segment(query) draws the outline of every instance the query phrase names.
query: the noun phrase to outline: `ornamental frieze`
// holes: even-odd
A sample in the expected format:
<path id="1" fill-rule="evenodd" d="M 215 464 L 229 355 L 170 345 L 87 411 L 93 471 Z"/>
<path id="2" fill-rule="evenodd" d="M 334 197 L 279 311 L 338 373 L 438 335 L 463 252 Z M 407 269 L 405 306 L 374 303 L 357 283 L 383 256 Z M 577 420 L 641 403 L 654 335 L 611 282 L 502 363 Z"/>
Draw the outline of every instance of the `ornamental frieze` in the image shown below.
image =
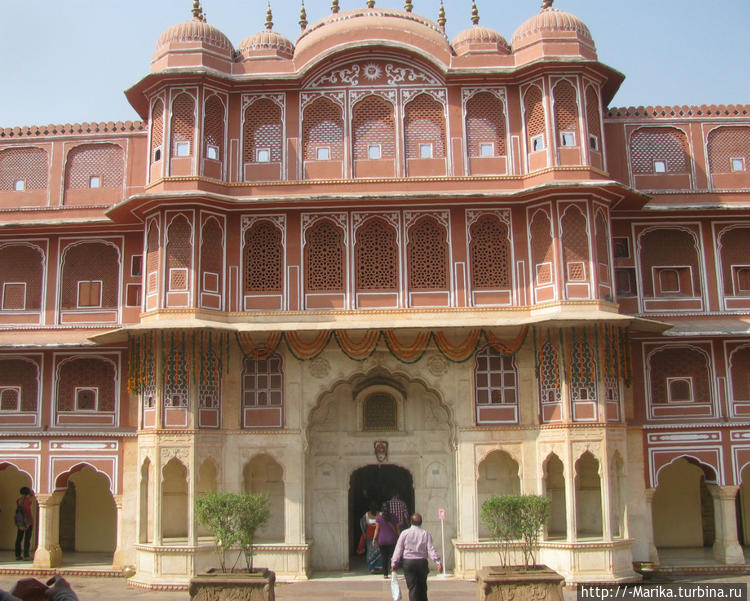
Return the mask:
<path id="1" fill-rule="evenodd" d="M 385 86 L 406 85 L 422 86 L 427 85 L 442 85 L 437 77 L 418 68 L 402 64 L 395 64 L 390 62 L 370 61 L 361 61 L 332 69 L 314 79 L 308 88 L 374 86 L 381 85 Z"/>

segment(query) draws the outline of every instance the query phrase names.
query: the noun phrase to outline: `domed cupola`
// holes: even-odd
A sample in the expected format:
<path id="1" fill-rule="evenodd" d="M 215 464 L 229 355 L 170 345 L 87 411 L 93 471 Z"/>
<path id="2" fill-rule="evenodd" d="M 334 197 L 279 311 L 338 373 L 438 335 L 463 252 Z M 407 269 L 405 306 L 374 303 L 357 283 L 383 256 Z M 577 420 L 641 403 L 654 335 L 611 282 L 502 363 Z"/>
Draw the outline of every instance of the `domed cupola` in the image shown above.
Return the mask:
<path id="1" fill-rule="evenodd" d="M 269 2 L 266 15 L 266 29 L 260 32 L 246 38 L 238 45 L 238 51 L 242 60 L 257 58 L 275 58 L 291 59 L 294 53 L 294 45 L 290 40 L 273 30 L 272 12 Z"/>
<path id="2" fill-rule="evenodd" d="M 571 56 L 597 60 L 595 44 L 589 29 L 583 21 L 576 16 L 552 7 L 553 0 L 544 0 L 541 10 L 538 14 L 524 22 L 514 33 L 511 40 L 511 46 L 514 53 L 534 54 L 534 56 L 522 57 L 521 63 L 534 58 L 546 56 Z"/>
<path id="3" fill-rule="evenodd" d="M 194 0 L 192 12 L 194 17 L 190 20 L 175 25 L 164 31 L 158 39 L 152 59 L 151 71 L 156 72 L 165 68 L 202 66 L 230 71 L 234 56 L 234 49 L 230 40 L 217 28 L 207 23 L 199 0 Z"/>
<path id="4" fill-rule="evenodd" d="M 501 34 L 496 31 L 479 24 L 479 13 L 475 1 L 472 6 L 472 21 L 473 25 L 469 28 L 462 31 L 455 37 L 452 43 L 453 48 L 456 54 L 460 56 L 471 53 L 492 53 L 509 54 L 511 50 L 507 42 Z"/>

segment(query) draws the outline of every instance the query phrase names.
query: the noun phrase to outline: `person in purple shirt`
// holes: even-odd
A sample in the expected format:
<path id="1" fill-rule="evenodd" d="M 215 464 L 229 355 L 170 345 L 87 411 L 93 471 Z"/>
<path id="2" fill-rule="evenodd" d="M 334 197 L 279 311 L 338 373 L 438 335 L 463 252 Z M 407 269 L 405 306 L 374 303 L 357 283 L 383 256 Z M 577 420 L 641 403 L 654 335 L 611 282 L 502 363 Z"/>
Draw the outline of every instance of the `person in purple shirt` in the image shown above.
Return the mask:
<path id="1" fill-rule="evenodd" d="M 388 510 L 388 502 L 382 504 L 382 511 L 377 517 L 374 538 L 379 547 L 383 562 L 383 570 L 384 578 L 388 578 L 391 559 L 393 554 L 398 536 L 397 526 L 394 524 L 393 519 Z"/>
<path id="2" fill-rule="evenodd" d="M 440 558 L 435 549 L 430 533 L 421 528 L 422 517 L 418 512 L 411 516 L 411 527 L 403 531 L 398 538 L 391 562 L 391 569 L 395 570 L 399 562 L 403 559 L 403 570 L 409 592 L 409 601 L 428 601 L 427 592 L 427 576 L 429 572 L 428 557 L 432 559 L 437 565 L 438 572 L 442 572 Z"/>

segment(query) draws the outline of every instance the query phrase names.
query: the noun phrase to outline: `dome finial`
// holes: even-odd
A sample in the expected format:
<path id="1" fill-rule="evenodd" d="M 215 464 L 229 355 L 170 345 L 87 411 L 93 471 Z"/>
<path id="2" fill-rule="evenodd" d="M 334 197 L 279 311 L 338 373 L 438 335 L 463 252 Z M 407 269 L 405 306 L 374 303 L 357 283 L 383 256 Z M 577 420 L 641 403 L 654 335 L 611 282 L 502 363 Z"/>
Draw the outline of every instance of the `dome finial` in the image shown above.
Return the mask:
<path id="1" fill-rule="evenodd" d="M 443 0 L 441 0 L 438 19 L 438 24 L 445 33 L 445 27 L 447 22 L 445 8 Z"/>
<path id="2" fill-rule="evenodd" d="M 331 8 L 331 12 L 334 14 L 338 14 L 340 10 L 339 5 L 339 0 L 332 0 Z"/>
<path id="3" fill-rule="evenodd" d="M 271 30 L 273 27 L 273 21 L 271 5 L 270 0 L 268 0 L 266 15 L 266 20 L 265 25 L 267 30 Z"/>
<path id="4" fill-rule="evenodd" d="M 375 7 L 375 0 L 367 0 L 367 8 L 371 9 Z"/>
<path id="5" fill-rule="evenodd" d="M 304 31 L 307 27 L 308 23 L 307 18 L 304 2 L 304 0 L 302 0 L 301 5 L 299 25 L 300 25 L 301 31 Z"/>
<path id="6" fill-rule="evenodd" d="M 413 10 L 413 4 L 411 0 L 406 0 L 405 5 L 404 7 L 406 12 L 412 12 Z"/>
<path id="7" fill-rule="evenodd" d="M 201 5 L 200 8 L 200 17 L 202 21 L 202 22 L 206 23 L 207 21 L 207 19 L 206 14 Z"/>
<path id="8" fill-rule="evenodd" d="M 552 6 L 554 0 L 543 0 L 542 5 L 542 10 L 553 7 Z"/>
<path id="9" fill-rule="evenodd" d="M 202 18 L 201 17 L 201 8 L 199 0 L 194 0 L 193 3 L 192 12 L 193 18 L 198 19 Z"/>
<path id="10" fill-rule="evenodd" d="M 471 20 L 474 25 L 478 25 L 480 20 L 479 13 L 475 0 L 472 4 L 472 15 Z"/>

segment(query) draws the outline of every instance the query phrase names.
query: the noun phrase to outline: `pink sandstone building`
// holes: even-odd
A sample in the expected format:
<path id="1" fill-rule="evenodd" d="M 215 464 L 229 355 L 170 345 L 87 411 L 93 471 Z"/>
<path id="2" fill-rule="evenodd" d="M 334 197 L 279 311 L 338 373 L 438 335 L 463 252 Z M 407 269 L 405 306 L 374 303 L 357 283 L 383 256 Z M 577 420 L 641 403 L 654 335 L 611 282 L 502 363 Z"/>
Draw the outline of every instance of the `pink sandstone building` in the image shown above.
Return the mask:
<path id="1" fill-rule="evenodd" d="M 447 568 L 462 577 L 498 560 L 478 511 L 489 494 L 513 492 L 545 494 L 553 501 L 540 559 L 573 581 L 632 580 L 634 562 L 668 563 L 691 552 L 699 563 L 744 564 L 743 544 L 750 544 L 750 485 L 743 482 L 750 459 L 750 107 L 734 106 L 607 108 L 625 76 L 598 61 L 593 35 L 582 21 L 546 2 L 507 40 L 474 17 L 453 41 L 446 38 L 444 13 L 434 21 L 404 9 L 365 6 L 344 12 L 334 0 L 330 15 L 313 24 L 300 16 L 301 33 L 294 43 L 273 30 L 270 12 L 266 28 L 235 45 L 194 6 L 192 19 L 167 29 L 157 41 L 149 73 L 125 93 L 143 121 L 0 129 L 0 515 L 10 516 L 20 485 L 37 490 L 38 514 L 34 566 L 61 566 L 70 552 L 105 554 L 115 568 L 134 564 L 138 587 L 177 588 L 214 561 L 211 540 L 194 518 L 193 501 L 204 490 L 267 491 L 273 517 L 261 533 L 256 561 L 288 580 L 353 566 L 359 520 L 368 502 L 396 491 L 439 532 L 438 509 L 446 510 Z M 0 530 L 0 548 L 12 549 L 15 533 L 7 519 Z"/>

